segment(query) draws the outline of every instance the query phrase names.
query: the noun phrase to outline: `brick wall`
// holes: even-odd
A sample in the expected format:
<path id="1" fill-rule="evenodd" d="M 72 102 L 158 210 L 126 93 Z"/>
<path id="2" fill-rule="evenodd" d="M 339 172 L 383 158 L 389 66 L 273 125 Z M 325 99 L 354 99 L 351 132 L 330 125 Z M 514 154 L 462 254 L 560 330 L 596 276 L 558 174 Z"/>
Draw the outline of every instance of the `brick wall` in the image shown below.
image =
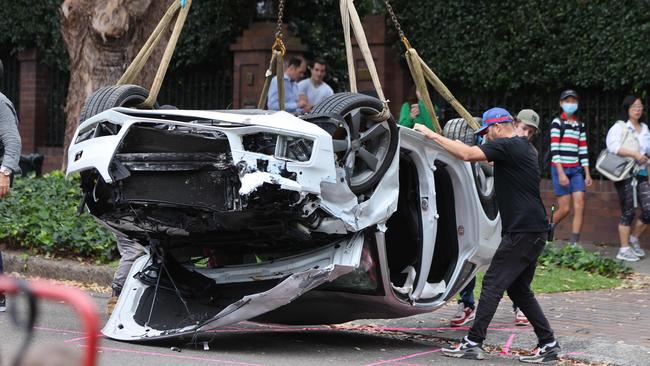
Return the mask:
<path id="1" fill-rule="evenodd" d="M 619 218 L 621 213 L 617 194 L 615 190 L 613 182 L 606 180 L 596 180 L 592 186 L 588 188 L 586 195 L 585 206 L 585 215 L 581 237 L 581 241 L 585 242 L 600 243 L 619 243 L 617 227 Z M 541 190 L 543 200 L 549 214 L 551 205 L 557 201 L 553 192 L 551 180 L 546 179 L 542 181 Z M 571 230 L 572 213 L 560 223 L 556 231 L 556 238 L 562 240 L 569 239 Z M 650 229 L 643 234 L 641 241 L 643 246 L 650 249 Z"/>

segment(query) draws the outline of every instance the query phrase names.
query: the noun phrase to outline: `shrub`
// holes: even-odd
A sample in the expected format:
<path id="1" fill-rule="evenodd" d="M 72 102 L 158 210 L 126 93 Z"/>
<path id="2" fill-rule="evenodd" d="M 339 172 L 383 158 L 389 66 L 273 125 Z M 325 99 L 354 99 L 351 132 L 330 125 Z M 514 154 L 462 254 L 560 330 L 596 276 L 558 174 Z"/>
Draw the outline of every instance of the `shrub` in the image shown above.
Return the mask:
<path id="1" fill-rule="evenodd" d="M 35 253 L 78 258 L 106 263 L 114 258 L 116 248 L 112 234 L 98 223 L 92 216 L 85 212 L 77 217 L 77 211 L 81 196 L 78 176 L 67 180 L 61 171 L 56 171 L 39 178 L 33 176 L 16 179 L 10 195 L 0 201 L 0 239 L 13 248 L 26 249 Z"/>
<path id="2" fill-rule="evenodd" d="M 599 274 L 610 278 L 621 277 L 626 277 L 632 273 L 632 269 L 628 266 L 621 262 L 610 258 L 604 258 L 598 253 L 590 252 L 578 246 L 566 246 L 561 248 L 553 245 L 547 245 L 539 259 L 539 263 L 544 266 L 555 265 L 576 270 L 581 270 Z"/>

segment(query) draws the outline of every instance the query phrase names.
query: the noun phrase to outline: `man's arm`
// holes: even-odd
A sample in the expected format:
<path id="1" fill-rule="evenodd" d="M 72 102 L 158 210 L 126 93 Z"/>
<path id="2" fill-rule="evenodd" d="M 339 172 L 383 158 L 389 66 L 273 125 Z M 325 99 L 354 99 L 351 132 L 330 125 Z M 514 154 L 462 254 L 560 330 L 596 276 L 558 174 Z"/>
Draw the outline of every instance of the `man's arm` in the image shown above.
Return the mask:
<path id="1" fill-rule="evenodd" d="M 15 113 L 10 106 L 4 103 L 0 103 L 0 140 L 4 148 L 4 154 L 2 158 L 2 167 L 7 168 L 12 170 L 12 172 L 19 171 L 19 162 L 21 150 L 21 141 L 17 126 L 16 116 Z M 0 198 L 5 196 L 9 192 L 11 177 L 0 173 Z"/>
<path id="2" fill-rule="evenodd" d="M 422 124 L 415 124 L 414 129 L 424 134 L 427 138 L 431 139 L 440 145 L 444 149 L 457 158 L 466 161 L 486 161 L 487 158 L 484 152 L 477 146 L 469 146 L 462 142 L 457 140 L 452 140 L 432 131 Z"/>

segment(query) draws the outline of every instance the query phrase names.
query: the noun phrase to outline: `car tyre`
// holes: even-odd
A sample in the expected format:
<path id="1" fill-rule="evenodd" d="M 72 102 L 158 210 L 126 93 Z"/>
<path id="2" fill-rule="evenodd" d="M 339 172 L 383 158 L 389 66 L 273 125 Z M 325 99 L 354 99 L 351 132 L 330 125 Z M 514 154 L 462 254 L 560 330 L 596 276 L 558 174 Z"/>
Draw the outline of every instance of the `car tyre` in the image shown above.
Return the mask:
<path id="1" fill-rule="evenodd" d="M 392 114 L 386 121 L 380 122 L 374 121 L 373 117 L 383 110 L 383 103 L 377 98 L 361 94 L 346 92 L 333 94 L 314 107 L 311 115 L 332 115 L 342 118 L 348 126 L 342 134 L 351 136 L 340 136 L 340 131 L 333 133 L 335 145 L 339 139 L 349 139 L 349 145 L 346 152 L 340 155 L 339 162 L 346 167 L 349 187 L 353 193 L 360 194 L 368 192 L 375 188 L 384 175 L 392 162 L 398 147 L 398 129 Z"/>
<path id="2" fill-rule="evenodd" d="M 471 165 L 475 183 L 479 199 L 486 215 L 491 220 L 495 219 L 498 214 L 498 209 L 495 196 L 494 181 L 494 167 L 484 162 L 473 162 Z M 453 140 L 458 140 L 470 146 L 476 145 L 476 137 L 472 128 L 467 124 L 465 120 L 461 118 L 457 118 L 448 121 L 443 130 L 443 135 Z M 477 121 L 480 125 L 480 119 L 476 118 Z"/>
<path id="3" fill-rule="evenodd" d="M 113 85 L 100 88 L 89 96 L 84 105 L 81 111 L 79 124 L 91 117 L 111 108 L 120 107 L 135 108 L 142 103 L 148 98 L 149 94 L 148 90 L 140 86 L 139 85 Z"/>

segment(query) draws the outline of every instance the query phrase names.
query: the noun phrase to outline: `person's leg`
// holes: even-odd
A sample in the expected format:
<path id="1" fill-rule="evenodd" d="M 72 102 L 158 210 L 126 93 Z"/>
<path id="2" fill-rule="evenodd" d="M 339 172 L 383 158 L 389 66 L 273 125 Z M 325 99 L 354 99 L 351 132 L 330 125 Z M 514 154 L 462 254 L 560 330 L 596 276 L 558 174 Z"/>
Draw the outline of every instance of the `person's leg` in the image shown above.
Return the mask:
<path id="1" fill-rule="evenodd" d="M 476 284 L 476 277 L 474 277 L 461 292 L 460 295 L 461 297 L 460 302 L 464 304 L 464 306 L 469 308 L 471 309 L 475 309 L 475 303 L 474 292 Z"/>
<path id="2" fill-rule="evenodd" d="M 0 250 L 0 274 L 4 274 L 3 261 L 2 253 Z"/>
<path id="3" fill-rule="evenodd" d="M 557 198 L 557 208 L 553 217 L 553 225 L 556 226 L 569 214 L 570 210 L 570 201 L 571 199 L 570 192 L 571 194 L 570 187 L 560 185 L 557 171 L 555 167 L 551 168 L 552 176 L 552 180 L 554 189 L 554 193 Z"/>
<path id="4" fill-rule="evenodd" d="M 620 244 L 620 248 L 616 257 L 618 259 L 628 261 L 637 261 L 638 257 L 632 252 L 629 246 L 629 239 L 631 231 L 631 225 L 634 219 L 635 214 L 634 211 L 633 194 L 632 190 L 633 188 L 631 183 L 632 179 L 628 179 L 620 182 L 615 182 L 615 186 L 618 196 L 621 209 L 621 215 L 618 228 Z"/>
<path id="5" fill-rule="evenodd" d="M 544 241 L 540 239 L 528 244 L 530 246 L 525 256 L 529 263 L 523 272 L 519 275 L 508 289 L 508 293 L 512 299 L 516 302 L 529 321 L 532 325 L 541 345 L 551 343 L 555 340 L 553 332 L 548 321 L 543 312 L 530 287 L 533 280 L 538 258 L 544 247 Z"/>
<path id="6" fill-rule="evenodd" d="M 638 240 L 638 239 L 643 233 L 647 227 L 647 226 L 646 222 L 645 224 L 642 219 L 638 219 L 633 226 L 632 231 L 630 238 L 632 241 L 632 237 L 633 237 Z"/>
<path id="7" fill-rule="evenodd" d="M 570 244 L 576 244 L 579 242 L 579 238 L 581 231 L 583 223 L 584 216 L 585 196 L 585 192 L 573 192 L 571 196 L 572 197 L 574 212 L 572 226 L 572 232 L 570 240 Z"/>
<path id="8" fill-rule="evenodd" d="M 526 244 L 520 241 L 525 240 L 525 236 L 519 233 L 508 233 L 503 236 L 502 241 L 494 255 L 489 268 L 484 277 L 481 292 L 480 300 L 477 307 L 475 320 L 473 325 L 468 334 L 468 339 L 473 342 L 482 343 L 486 336 L 487 329 L 495 313 L 499 303 L 505 291 L 526 267 L 528 263 L 521 260 L 521 256 L 519 252 Z"/>
<path id="9" fill-rule="evenodd" d="M 2 312 L 6 311 L 6 298 L 4 293 L 2 292 L 0 292 L 0 312 Z M 0 275 L 4 273 L 3 266 L 3 260 L 1 250 L 0 252 Z"/>
<path id="10" fill-rule="evenodd" d="M 141 245 L 134 240 L 128 238 L 120 233 L 116 233 L 117 246 L 121 257 L 112 283 L 113 296 L 119 296 L 132 266 L 136 259 L 143 255 L 144 249 Z"/>
<path id="11" fill-rule="evenodd" d="M 650 185 L 646 179 L 638 182 L 638 199 L 641 210 L 641 216 L 636 222 L 629 238 L 629 246 L 638 257 L 645 257 L 645 251 L 641 248 L 639 240 L 640 237 L 650 222 Z"/>
<path id="12" fill-rule="evenodd" d="M 450 326 L 455 327 L 462 326 L 474 320 L 475 314 L 475 304 L 474 293 L 476 278 L 474 277 L 465 287 L 461 292 L 457 310 L 450 322 Z"/>

